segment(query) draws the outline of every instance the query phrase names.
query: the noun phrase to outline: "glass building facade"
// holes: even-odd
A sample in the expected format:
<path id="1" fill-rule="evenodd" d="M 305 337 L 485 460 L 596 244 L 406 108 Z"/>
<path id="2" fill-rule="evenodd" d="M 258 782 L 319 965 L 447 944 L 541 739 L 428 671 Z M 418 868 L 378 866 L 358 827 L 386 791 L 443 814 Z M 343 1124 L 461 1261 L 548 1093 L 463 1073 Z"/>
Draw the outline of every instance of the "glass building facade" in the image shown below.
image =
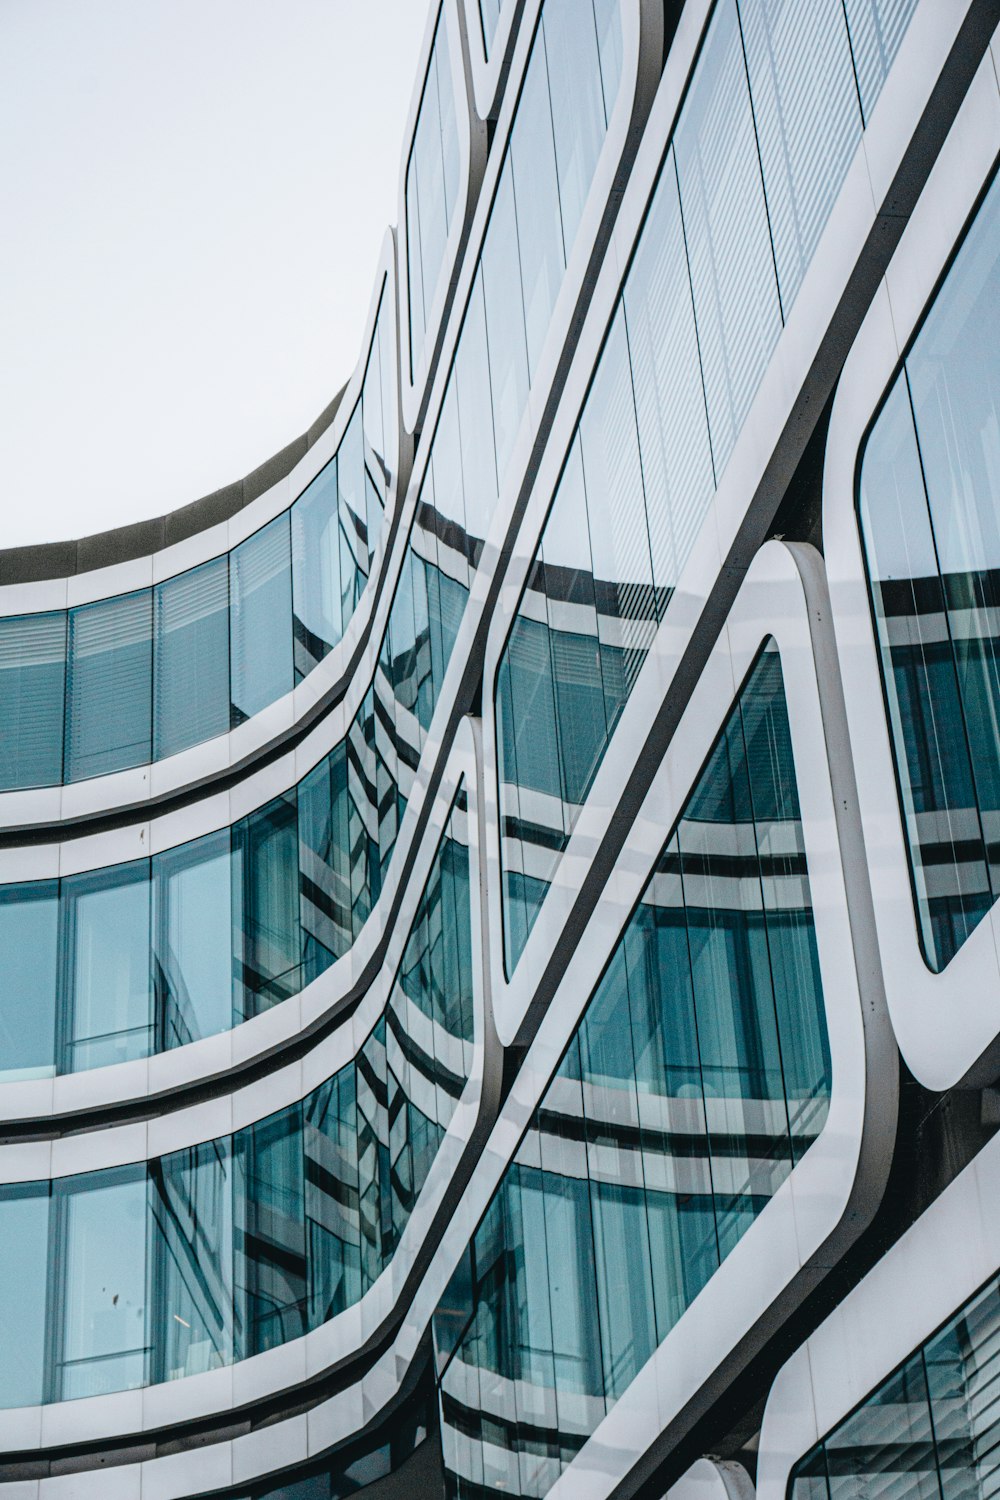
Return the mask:
<path id="1" fill-rule="evenodd" d="M 383 248 L 363 351 L 341 399 L 261 477 L 163 520 L 163 546 L 145 555 L 131 532 L 46 550 L 0 552 L 0 1500 L 487 1500 L 662 1500 L 993 1500 L 1000 1203 L 1000 678 L 997 673 L 1000 480 L 1000 10 L 969 0 L 432 0 L 400 163 L 400 222 Z"/>

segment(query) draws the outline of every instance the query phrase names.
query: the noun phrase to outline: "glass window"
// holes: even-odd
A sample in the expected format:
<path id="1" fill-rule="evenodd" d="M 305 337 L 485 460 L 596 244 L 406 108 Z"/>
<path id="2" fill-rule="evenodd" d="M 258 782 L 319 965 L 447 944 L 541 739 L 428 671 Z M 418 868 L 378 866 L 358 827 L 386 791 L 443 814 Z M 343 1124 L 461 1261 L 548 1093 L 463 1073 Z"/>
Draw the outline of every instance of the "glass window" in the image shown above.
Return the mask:
<path id="1" fill-rule="evenodd" d="M 498 472 L 505 473 L 527 399 L 528 391 L 527 354 L 517 250 L 517 226 L 514 202 L 512 171 L 509 158 L 500 177 L 482 256 L 482 269 Z"/>
<path id="2" fill-rule="evenodd" d="M 335 454 L 291 507 L 291 541 L 292 553 L 294 660 L 296 682 L 306 676 L 341 639 L 344 627 L 338 499 L 338 458 Z"/>
<path id="3" fill-rule="evenodd" d="M 59 1239 L 54 1264 L 60 1283 L 59 1309 L 52 1399 L 67 1400 L 141 1386 L 147 1378 L 146 1259 L 147 1194 L 145 1168 L 131 1167 L 58 1180 L 54 1185 Z"/>
<path id="4" fill-rule="evenodd" d="M 542 13 L 542 19 L 556 157 L 565 261 L 569 261 L 605 134 L 606 125 L 597 34 L 590 0 L 546 0 Z"/>
<path id="5" fill-rule="evenodd" d="M 771 242 L 735 0 L 721 0 L 712 19 L 676 132 L 675 149 L 716 476 L 721 476 L 781 330 L 781 318 Z"/>
<path id="6" fill-rule="evenodd" d="M 714 491 L 714 475 L 675 168 L 672 151 L 666 160 L 624 289 L 623 300 L 632 372 L 653 576 L 660 598 L 666 602 L 689 555 Z"/>
<path id="7" fill-rule="evenodd" d="M 291 573 L 289 515 L 287 511 L 231 551 L 230 629 L 232 722 L 235 727 L 289 691 L 293 687 Z"/>
<path id="8" fill-rule="evenodd" d="M 236 1139 L 238 1223 L 236 1269 L 243 1357 L 263 1352 L 306 1332 L 307 1293 L 302 1124 L 302 1105 L 295 1105 L 237 1133 Z"/>
<path id="9" fill-rule="evenodd" d="M 368 575 L 369 545 L 367 527 L 367 503 L 364 452 L 363 411 L 359 402 L 346 429 L 338 451 L 337 478 L 339 494 L 339 507 L 341 563 L 342 619 L 347 622 L 361 595 Z"/>
<path id="10" fill-rule="evenodd" d="M 458 192 L 458 141 L 446 12 L 442 12 L 435 34 L 407 175 L 406 190 L 407 245 L 410 301 L 411 378 L 422 353 L 427 321 L 442 283 L 446 247 Z"/>
<path id="11" fill-rule="evenodd" d="M 153 1379 L 168 1380 L 201 1373 L 233 1361 L 233 1248 L 231 1138 L 223 1138 L 170 1154 L 151 1164 L 151 1210 L 153 1223 L 157 1367 Z"/>
<path id="12" fill-rule="evenodd" d="M 842 0 L 849 27 L 860 100 L 866 123 L 870 118 L 907 27 L 916 7 L 917 0 Z"/>
<path id="13" fill-rule="evenodd" d="M 997 430 L 1000 413 L 1000 366 L 991 334 L 1000 287 L 1000 187 L 994 182 L 871 431 L 861 459 L 859 511 L 922 945 L 927 964 L 935 971 L 944 968 L 988 910 L 1000 889 L 995 827 L 1000 811 L 1000 675 L 995 623 L 1000 546 Z"/>
<path id="14" fill-rule="evenodd" d="M 239 872 L 233 886 L 235 924 L 242 948 L 240 977 L 244 1020 L 287 998 L 301 987 L 302 942 L 299 909 L 297 809 L 294 793 L 273 800 L 233 827 L 233 849 Z"/>
<path id="15" fill-rule="evenodd" d="M 65 685 L 66 615 L 62 611 L 0 619 L 0 722 L 5 726 L 0 741 L 0 788 L 7 789 L 58 784 L 62 778 L 64 689 Z"/>
<path id="16" fill-rule="evenodd" d="M 530 379 L 534 377 L 565 267 L 555 149 L 544 46 L 536 41 L 531 54 L 511 134 L 510 155 L 513 172 L 518 231 L 518 242 Z"/>
<path id="17" fill-rule="evenodd" d="M 147 860 L 68 878 L 62 882 L 62 998 L 60 1006 L 65 1062 L 62 1071 L 87 1069 L 146 1056 L 153 1047 L 151 992 L 150 872 Z"/>
<path id="18" fill-rule="evenodd" d="M 47 1076 L 55 1072 L 55 1028 L 59 907 L 57 880 L 0 886 L 0 1081 L 22 1077 Z"/>
<path id="19" fill-rule="evenodd" d="M 782 306 L 786 319 L 859 141 L 863 127 L 842 0 L 819 0 L 807 7 L 792 0 L 739 0 L 740 17 Z"/>
<path id="20" fill-rule="evenodd" d="M 227 554 L 160 584 L 154 591 L 154 714 L 153 759 L 160 759 L 229 730 L 229 559 Z"/>
<path id="21" fill-rule="evenodd" d="M 152 602 L 150 589 L 78 607 L 69 612 L 65 778 L 69 782 L 149 762 L 151 747 L 152 689 Z"/>
<path id="22" fill-rule="evenodd" d="M 456 358 L 456 375 L 463 485 L 467 529 L 476 564 L 491 520 L 498 491 L 497 470 L 482 272 L 481 267 L 477 274 L 464 320 Z"/>
<path id="23" fill-rule="evenodd" d="M 0 1324 L 4 1331 L 4 1354 L 0 1364 L 0 1408 L 37 1405 L 45 1399 L 45 1343 L 48 1275 L 52 1259 L 49 1246 L 49 1183 L 0 1187 Z"/>
<path id="24" fill-rule="evenodd" d="M 230 832 L 226 829 L 153 857 L 152 866 L 156 894 L 154 976 L 160 1032 L 158 1051 L 180 1046 L 233 1027 L 233 949 Z"/>
<path id="25" fill-rule="evenodd" d="M 309 1096 L 305 1104 L 305 1205 L 309 1273 L 308 1324 L 312 1329 L 357 1301 L 361 1294 L 360 1269 L 360 1236 L 358 1210 L 358 1155 L 355 1070 L 351 1065 Z"/>
<path id="26" fill-rule="evenodd" d="M 824 1126 L 831 1071 L 786 707 L 776 647 L 766 642 L 734 705 L 555 1074 L 474 1237 L 471 1260 L 445 1298 L 436 1347 L 444 1361 L 442 1417 L 445 1460 L 525 1494 L 547 1489 L 772 1197 Z M 529 732 L 513 733 L 521 791 L 522 744 L 534 751 L 539 719 L 535 714 Z M 506 885 L 505 919 L 519 915 Z M 548 1434 L 543 1452 L 533 1437 L 541 1428 Z M 514 671 L 510 646 L 504 664 L 509 679 Z"/>

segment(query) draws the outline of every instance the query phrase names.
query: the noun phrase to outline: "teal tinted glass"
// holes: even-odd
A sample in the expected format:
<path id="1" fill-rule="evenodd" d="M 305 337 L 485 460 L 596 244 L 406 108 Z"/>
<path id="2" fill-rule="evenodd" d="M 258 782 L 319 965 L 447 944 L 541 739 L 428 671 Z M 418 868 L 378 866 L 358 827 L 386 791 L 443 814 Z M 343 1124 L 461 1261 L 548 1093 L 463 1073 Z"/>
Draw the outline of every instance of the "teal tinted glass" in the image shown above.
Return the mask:
<path id="1" fill-rule="evenodd" d="M 69 610 L 64 775 L 69 782 L 141 764 L 150 760 L 152 720 L 152 597 L 150 589 Z"/>
<path id="2" fill-rule="evenodd" d="M 230 635 L 232 720 L 234 727 L 289 691 L 293 687 L 291 601 L 290 523 L 287 511 L 235 548 L 230 557 Z"/>
<path id="3" fill-rule="evenodd" d="M 525 1496 L 548 1489 L 824 1128 L 830 1095 L 831 1067 L 787 711 L 778 651 L 769 641 L 749 675 L 521 1143 L 435 1322 L 445 1459 L 453 1477 L 482 1471 L 483 1483 Z"/>
<path id="4" fill-rule="evenodd" d="M 62 781 L 66 635 L 66 613 L 56 612 L 0 619 L 0 723 L 4 728 L 0 740 L 0 787 L 7 789 L 54 784 Z"/>
<path id="5" fill-rule="evenodd" d="M 158 585 L 154 592 L 154 634 L 153 759 L 160 759 L 229 730 L 227 701 L 229 688 L 229 557 L 225 555 Z"/>
<path id="6" fill-rule="evenodd" d="M 49 1075 L 55 1070 L 56 1050 L 55 1042 L 59 912 L 58 881 L 42 881 L 24 885 L 0 886 L 0 1080 Z"/>
<path id="7" fill-rule="evenodd" d="M 151 970 L 151 887 L 148 861 L 67 878 L 61 884 L 61 974 L 60 1019 L 62 1030 L 63 1072 L 87 1069 L 147 1056 L 154 1046 Z"/>
<path id="8" fill-rule="evenodd" d="M 860 463 L 859 512 L 921 942 L 925 960 L 935 972 L 945 967 L 988 911 L 1000 890 L 1000 871 L 990 830 L 1000 807 L 1000 739 L 995 728 L 1000 704 L 1000 658 L 996 634 L 1000 545 L 995 435 L 1000 414 L 1000 369 L 995 334 L 1000 293 L 1000 185 L 993 183 L 867 439 Z"/>
<path id="9" fill-rule="evenodd" d="M 1000 1345 L 1000 1292 L 995 1278 L 791 1469 L 788 1492 L 792 1500 L 852 1500 L 890 1494 L 910 1500 L 984 1500 L 995 1492 L 1000 1414 L 989 1394 L 995 1386 Z"/>
<path id="10" fill-rule="evenodd" d="M 386 1269 L 400 1242 L 473 1066 L 473 973 L 467 809 L 460 790 L 439 845 L 382 1015 L 357 1056 L 301 1101 L 236 1132 L 137 1166 L 0 1189 L 0 1312 L 15 1343 L 0 1369 L 0 1404 L 16 1406 L 95 1395 L 200 1374 L 294 1339 L 355 1304 Z M 109 885 L 105 876 L 63 881 L 69 903 L 67 973 L 77 978 L 76 1044 L 87 1049 L 128 1047 L 130 1037 L 129 932 L 140 916 L 124 904 L 149 891 L 149 879 Z M 194 911 L 205 890 L 185 887 L 186 876 L 210 873 L 225 849 L 206 839 L 155 863 L 158 926 L 194 1017 L 206 999 L 199 985 L 214 968 L 212 910 Z M 39 909 L 52 893 L 37 890 Z"/>

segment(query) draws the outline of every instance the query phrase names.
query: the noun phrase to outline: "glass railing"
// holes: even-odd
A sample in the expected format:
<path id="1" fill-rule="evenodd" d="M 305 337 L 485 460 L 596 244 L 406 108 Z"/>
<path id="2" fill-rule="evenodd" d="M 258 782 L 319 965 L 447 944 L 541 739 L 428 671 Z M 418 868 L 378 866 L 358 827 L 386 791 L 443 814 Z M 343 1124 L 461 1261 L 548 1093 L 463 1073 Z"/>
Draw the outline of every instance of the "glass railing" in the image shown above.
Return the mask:
<path id="1" fill-rule="evenodd" d="M 1000 182 L 994 181 L 882 407 L 861 455 L 858 504 L 875 626 L 922 952 L 929 967 L 938 972 L 947 965 L 1000 895 L 1000 450 L 997 434 L 1000 429 Z"/>
<path id="2" fill-rule="evenodd" d="M 356 1058 L 300 1102 L 231 1134 L 141 1164 L 0 1189 L 0 1301 L 8 1351 L 0 1370 L 0 1405 L 22 1406 L 118 1391 L 198 1373 L 262 1352 L 310 1331 L 361 1299 L 392 1258 L 472 1068 L 474 1026 L 469 854 L 464 793 L 460 791 L 439 847 L 382 1014 Z"/>
<path id="3" fill-rule="evenodd" d="M 578 1026 L 434 1319 L 445 1457 L 453 1495 L 544 1495 L 819 1135 L 828 1112 L 831 1067 L 796 780 L 779 656 L 769 641 L 739 695 Z"/>
<path id="4" fill-rule="evenodd" d="M 341 640 L 364 589 L 395 476 L 395 325 L 384 296 L 361 394 L 336 453 L 290 507 L 229 552 L 148 588 L 63 610 L 0 619 L 0 791 L 76 781 L 155 761 L 230 731 L 294 688 Z"/>
<path id="5" fill-rule="evenodd" d="M 506 966 L 512 972 L 712 499 L 820 238 L 916 0 L 859 0 L 849 5 L 769 6 L 761 0 L 719 0 L 706 34 L 506 647 L 496 686 Z"/>

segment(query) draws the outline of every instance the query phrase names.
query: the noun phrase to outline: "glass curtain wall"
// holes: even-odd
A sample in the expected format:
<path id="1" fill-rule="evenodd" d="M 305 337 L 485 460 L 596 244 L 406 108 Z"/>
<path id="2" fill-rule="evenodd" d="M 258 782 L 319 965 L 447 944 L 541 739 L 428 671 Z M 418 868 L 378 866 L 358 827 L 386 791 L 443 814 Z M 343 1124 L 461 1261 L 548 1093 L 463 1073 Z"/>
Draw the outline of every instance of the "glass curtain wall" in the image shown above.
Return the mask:
<path id="1" fill-rule="evenodd" d="M 544 1495 L 820 1133 L 827 1115 L 831 1071 L 808 876 L 780 661 L 773 642 L 767 643 L 741 692 L 672 833 L 434 1321 L 449 1496 L 464 1500 L 496 1491 L 524 1497 Z"/>
<path id="2" fill-rule="evenodd" d="M 422 356 L 428 320 L 444 278 L 446 249 L 459 195 L 459 145 L 455 98 L 451 66 L 448 12 L 442 9 L 438 19 L 406 177 L 405 202 L 409 290 L 410 380 Z"/>
<path id="3" fill-rule="evenodd" d="M 790 0 L 719 0 L 708 30 L 505 649 L 496 689 L 506 966 L 513 970 L 753 401 L 865 126 L 855 78 L 858 30 L 874 28 L 883 39 L 881 80 L 916 2 L 854 4 L 850 26 L 841 0 L 802 5 Z"/>
<path id="4" fill-rule="evenodd" d="M 0 1405 L 20 1406 L 100 1394 L 198 1373 L 271 1348 L 316 1327 L 359 1299 L 389 1264 L 471 1071 L 474 1019 L 467 814 L 461 791 L 442 839 L 381 1019 L 355 1059 L 302 1101 L 236 1133 L 135 1166 L 0 1189 L 0 1305 L 13 1341 L 0 1371 Z M 112 923 L 102 908 L 92 921 Z"/>
<path id="5" fill-rule="evenodd" d="M 1000 600 L 1000 356 L 997 349 L 1000 297 L 1000 182 L 994 181 L 881 409 L 860 457 L 858 491 L 860 522 L 921 945 L 927 966 L 938 972 L 947 965 L 1000 895 L 1000 628 L 997 623 Z"/>
<path id="6" fill-rule="evenodd" d="M 858 1500 L 891 1495 L 897 1500 L 986 1500 L 997 1491 L 1000 1418 L 995 1397 L 1000 1351 L 1000 1286 L 995 1278 L 793 1468 L 788 1487 L 789 1500 Z"/>
<path id="7" fill-rule="evenodd" d="M 62 611 L 0 619 L 0 791 L 70 782 L 162 759 L 232 729 L 292 689 L 339 642 L 367 582 L 393 477 L 397 437 L 395 421 L 395 330 L 389 313 L 380 310 L 361 396 L 337 452 L 292 506 L 232 551 L 147 589 Z"/>

